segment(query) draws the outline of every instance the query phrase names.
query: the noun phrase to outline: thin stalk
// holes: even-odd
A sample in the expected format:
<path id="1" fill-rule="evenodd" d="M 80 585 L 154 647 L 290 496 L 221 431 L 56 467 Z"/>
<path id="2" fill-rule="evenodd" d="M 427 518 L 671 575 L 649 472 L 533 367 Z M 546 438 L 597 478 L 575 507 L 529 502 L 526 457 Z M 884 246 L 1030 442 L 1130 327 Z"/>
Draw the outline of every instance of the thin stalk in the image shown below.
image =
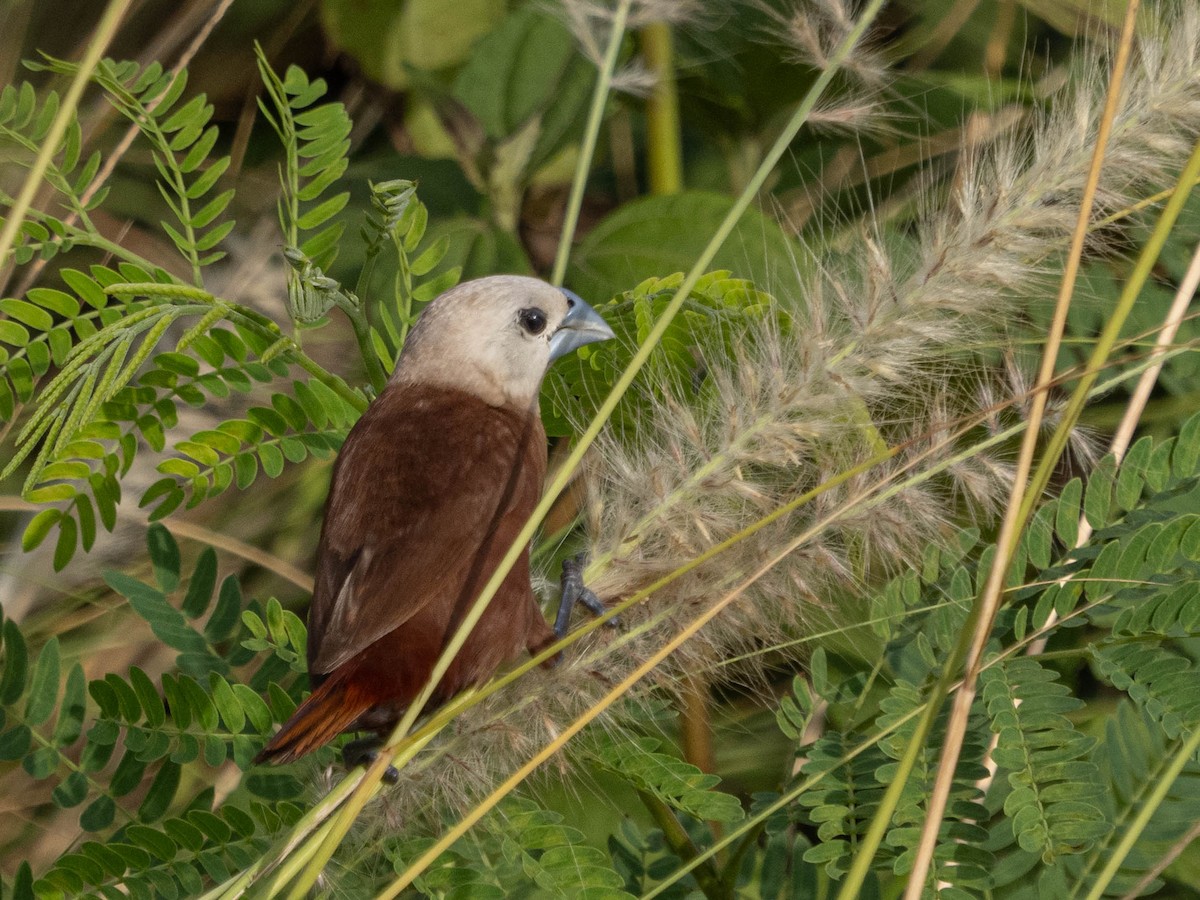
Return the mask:
<path id="1" fill-rule="evenodd" d="M 87 51 L 82 59 L 62 100 L 57 115 L 43 139 L 42 146 L 0 230 L 0 260 L 4 259 L 12 248 L 15 238 L 53 157 L 58 150 L 83 93 L 94 70 L 116 34 L 121 20 L 133 0 L 110 0 L 88 44 Z"/>
<path id="2" fill-rule="evenodd" d="M 334 301 L 350 322 L 367 373 L 368 379 L 377 395 L 383 391 L 387 384 L 388 377 L 374 348 L 370 334 L 370 326 L 364 304 L 356 297 L 348 297 L 341 295 Z"/>
<path id="3" fill-rule="evenodd" d="M 675 74 L 672 29 L 668 22 L 653 22 L 642 28 L 641 49 L 649 70 L 654 77 L 654 87 L 645 104 L 648 178 L 651 193 L 657 195 L 677 194 L 683 187 L 682 154 L 678 94 Z M 696 672 L 681 683 L 679 718 L 682 751 L 685 760 L 708 774 L 715 770 L 715 751 L 709 699 L 710 689 L 708 676 Z M 713 881 L 698 877 L 707 895 Z M 720 824 L 713 822 L 710 826 L 717 835 Z"/>
<path id="4" fill-rule="evenodd" d="M 1151 393 L 1166 360 L 1166 352 L 1173 342 L 1192 299 L 1200 285 L 1200 245 L 1198 245 L 1161 328 L 1151 354 L 1152 363 L 1143 372 L 1130 398 L 1108 449 L 1118 464 L 1122 461 L 1145 410 Z M 1093 532 L 1092 525 L 1085 514 L 1080 514 L 1077 526 L 1076 549 L 1086 544 Z M 1028 655 L 1038 655 L 1044 653 L 1045 645 L 1044 641 L 1030 646 Z M 1057 615 L 1051 611 L 1050 622 L 1054 621 Z"/>
<path id="5" fill-rule="evenodd" d="M 676 194 L 682 189 L 683 181 L 679 104 L 674 65 L 673 38 L 670 24 L 666 22 L 652 22 L 641 30 L 641 49 L 648 67 L 654 78 L 654 88 L 645 103 L 648 177 L 651 194 Z"/>
<path id="6" fill-rule="evenodd" d="M 381 783 L 382 771 L 374 780 L 370 779 L 371 770 L 378 766 L 368 768 L 359 784 L 347 799 L 339 815 L 331 819 L 295 854 L 281 863 L 281 875 L 276 877 L 266 896 L 273 897 L 304 867 L 288 895 L 289 900 L 304 900 L 344 836 L 349 824 L 353 823 L 361 809 L 382 787 Z M 390 755 L 401 767 L 415 756 L 439 731 L 427 729 L 425 735 L 408 742 L 398 753 Z M 363 791 L 363 785 L 369 785 L 368 790 Z"/>
<path id="7" fill-rule="evenodd" d="M 619 0 L 613 17 L 608 45 L 593 93 L 579 155 L 565 211 L 562 231 L 551 277 L 551 284 L 562 286 L 565 277 L 567 264 L 578 221 L 591 164 L 593 159 L 604 112 L 624 35 L 632 0 Z"/>
<path id="8" fill-rule="evenodd" d="M 336 808 L 358 783 L 353 773 L 336 785 L 294 825 L 276 859 L 287 856 L 315 830 L 320 828 L 330 809 Z M 198 900 L 232 900 L 242 897 L 260 873 L 270 868 L 265 855 L 244 870 L 201 896 Z"/>
<path id="9" fill-rule="evenodd" d="M 681 747 L 685 760 L 707 774 L 716 770 L 710 707 L 710 686 L 708 677 L 703 673 L 695 673 L 685 677 L 680 685 L 681 705 L 679 712 L 681 740 Z"/>
<path id="10" fill-rule="evenodd" d="M 1141 804 L 1138 814 L 1115 849 L 1109 856 L 1106 864 L 1087 895 L 1085 900 L 1100 900 L 1128 855 L 1155 814 L 1166 798 L 1169 791 L 1182 772 L 1200 748 L 1200 727 L 1196 727 L 1180 747 L 1166 771 L 1157 782 L 1147 801 Z"/>
<path id="11" fill-rule="evenodd" d="M 1119 333 L 1151 274 L 1180 214 L 1190 195 L 1190 186 L 1200 181 L 1200 141 L 1198 141 L 1157 224 L 1138 259 L 1110 317 L 1097 340 L 1087 366 L 1063 411 L 1060 423 L 1050 438 L 1045 454 L 1032 479 L 1040 491 L 1049 482 L 1059 456 L 1066 445 L 1072 426 L 1086 404 L 1089 392 L 1109 356 L 1117 344 Z M 1031 506 L 1033 501 L 1027 498 L 1024 506 Z"/>
<path id="12" fill-rule="evenodd" d="M 983 654 L 1003 597 L 1003 584 L 1019 537 L 1045 487 L 1080 409 L 1065 413 L 1033 478 L 1029 479 L 1048 395 L 1040 389 L 1033 397 L 1013 483 L 1012 493 L 996 544 L 997 551 L 984 588 L 973 607 L 963 638 L 939 679 L 921 725 L 930 724 L 959 665 L 965 665 L 964 687 L 955 696 L 920 839 L 905 891 L 905 900 L 920 900 L 934 854 L 965 735 Z M 1073 295 L 1104 158 L 1121 97 L 1121 88 L 1131 52 L 1139 0 L 1128 0 L 1122 34 L 1114 64 L 1078 216 L 1036 384 L 1039 388 L 1052 382 L 1059 349 Z M 860 855 L 867 861 L 854 867 L 840 895 L 848 899 L 862 884 L 877 847 L 877 842 Z M 1072 399 L 1085 399 L 1097 376 L 1084 373 Z M 872 836 L 881 820 L 885 828 L 895 807 L 884 803 L 872 824 Z M 905 751 L 904 762 L 915 763 L 916 734 Z M 1092 355 L 1092 363 L 1103 363 L 1116 337 L 1115 331 L 1103 356 Z M 902 764 L 896 780 L 906 782 L 912 769 Z M 1125 316 L 1118 316 L 1118 330 Z M 919 734 L 922 746 L 927 735 Z"/>
<path id="13" fill-rule="evenodd" d="M 1134 900 L 1142 896 L 1155 880 L 1193 843 L 1200 838 L 1200 822 L 1196 822 L 1181 838 L 1176 841 L 1151 869 L 1146 872 L 1133 887 L 1122 896 L 1121 900 Z"/>
<path id="14" fill-rule="evenodd" d="M 650 813 L 655 822 L 663 833 L 664 839 L 679 858 L 685 861 L 691 860 L 699 854 L 699 850 L 679 821 L 674 812 L 667 804 L 657 797 L 644 791 L 639 791 L 638 796 Z M 725 882 L 709 860 L 699 865 L 695 878 L 707 900 L 723 900 L 732 896 L 731 884 Z"/>
<path id="15" fill-rule="evenodd" d="M 871 0 L 857 23 L 831 56 L 829 66 L 819 74 L 745 189 L 735 202 L 620 377 L 550 484 L 534 510 L 438 659 L 425 685 L 393 732 L 388 744 L 367 771 L 353 798 L 338 814 L 342 824 L 330 834 L 329 844 L 337 844 L 348 830 L 353 817 L 390 764 L 394 745 L 407 734 L 452 661 L 522 552 L 530 543 L 538 526 L 573 476 L 583 457 L 656 347 L 694 287 L 788 148 L 845 59 L 878 15 L 886 0 Z M 311 885 L 319 873 L 310 868 L 300 880 Z"/>

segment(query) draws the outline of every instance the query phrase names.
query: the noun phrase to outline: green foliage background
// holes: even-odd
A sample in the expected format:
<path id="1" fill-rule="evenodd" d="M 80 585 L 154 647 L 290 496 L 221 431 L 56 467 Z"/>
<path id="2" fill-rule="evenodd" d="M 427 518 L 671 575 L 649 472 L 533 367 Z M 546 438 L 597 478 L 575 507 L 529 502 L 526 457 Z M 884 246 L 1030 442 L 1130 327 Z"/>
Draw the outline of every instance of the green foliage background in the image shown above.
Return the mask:
<path id="1" fill-rule="evenodd" d="M 604 32 L 573 33 L 567 23 L 587 13 L 516 0 L 235 3 L 144 4 L 129 16 L 68 127 L 0 270 L 0 421 L 4 532 L 0 768 L 8 814 L 0 828 L 6 897 L 215 897 L 310 818 L 340 771 L 334 747 L 288 769 L 253 768 L 252 757 L 305 693 L 303 605 L 330 459 L 385 378 L 422 306 L 458 281 L 495 272 L 549 273 L 575 166 L 588 166 L 587 192 L 565 282 L 600 308 L 622 340 L 563 361 L 546 380 L 542 412 L 557 449 L 568 446 L 641 345 L 818 71 L 787 45 L 787 2 L 708 9 L 671 27 L 680 116 L 666 149 L 651 126 L 663 113 L 638 92 L 608 94 L 596 158 L 580 156 Z M 918 559 L 863 571 L 858 594 L 785 647 L 759 647 L 756 679 L 706 674 L 700 688 L 716 771 L 681 733 L 675 691 L 650 689 L 618 725 L 584 733 L 565 777 L 534 777 L 418 875 L 409 890 L 433 897 L 587 896 L 825 897 L 845 889 L 872 822 L 886 830 L 857 895 L 898 897 L 911 871 L 941 749 L 926 741 L 895 810 L 876 818 L 939 669 L 951 655 L 995 553 L 995 519 L 959 505 Z M 1135 442 L 1123 459 L 1068 459 L 1019 542 L 924 893 L 935 897 L 1200 896 L 1197 739 L 1200 722 L 1200 426 L 1194 321 L 1177 336 Z M 865 122 L 807 128 L 692 292 L 610 425 L 619 441 L 650 433 L 658 384 L 693 384 L 696 409 L 710 403 L 699 348 L 732 359 L 763 329 L 785 336 L 812 324 L 786 288 L 837 262 L 868 231 L 907 265 L 925 214 L 952 194 L 964 140 L 993 141 L 1055 103 L 1041 83 L 1096 75 L 1071 63 L 1121 21 L 1122 3 L 897 0 L 874 26 Z M 97 11 L 89 4 L 13 3 L 0 41 L 0 206 L 5 217 L 54 120 Z M 324 896 L 374 897 L 428 847 L 456 806 L 408 817 L 382 799 L 343 845 L 316 890 Z M 1083 419 L 1101 436 L 1114 427 L 1200 234 L 1200 203 L 1188 201 Z M 1084 258 L 1083 299 L 1073 307 L 1058 372 L 1072 378 L 1110 315 L 1155 217 L 1123 213 Z M 1047 326 L 1062 248 L 1048 248 L 1038 274 L 1052 288 L 1023 298 L 1001 346 L 966 348 L 991 366 L 1034 367 Z M 577 506 L 564 500 L 534 548 L 544 570 L 586 539 Z M 661 17 L 683 7 L 646 5 L 619 49 L 623 68 L 644 56 Z M 831 110 L 860 104 L 859 82 L 843 74 L 830 90 Z M 205 24 L 216 26 L 177 74 L 170 67 Z M 661 170 L 663 152 L 683 163 L 679 184 Z M 287 886 L 266 878 L 250 896 L 274 896 Z M 1081 516 L 1094 531 L 1077 550 Z"/>

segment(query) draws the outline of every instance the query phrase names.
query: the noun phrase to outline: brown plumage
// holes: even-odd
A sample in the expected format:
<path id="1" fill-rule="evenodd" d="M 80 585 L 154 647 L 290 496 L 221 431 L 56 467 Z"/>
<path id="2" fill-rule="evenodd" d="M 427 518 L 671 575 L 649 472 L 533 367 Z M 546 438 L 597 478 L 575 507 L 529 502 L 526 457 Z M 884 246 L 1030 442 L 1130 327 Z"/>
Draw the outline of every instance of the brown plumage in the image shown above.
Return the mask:
<path id="1" fill-rule="evenodd" d="M 334 469 L 318 553 L 316 583 L 309 615 L 308 662 L 313 691 L 257 758 L 278 763 L 293 761 L 347 731 L 389 732 L 427 680 L 434 663 L 530 515 L 540 495 L 546 468 L 546 439 L 537 411 L 537 393 L 549 362 L 580 345 L 612 336 L 600 317 L 576 296 L 529 277 L 497 276 L 463 284 L 434 301 L 412 331 L 390 383 L 351 430 Z M 555 639 L 531 589 L 527 547 L 435 690 L 430 708 L 485 680 L 524 649 L 535 652 Z"/>

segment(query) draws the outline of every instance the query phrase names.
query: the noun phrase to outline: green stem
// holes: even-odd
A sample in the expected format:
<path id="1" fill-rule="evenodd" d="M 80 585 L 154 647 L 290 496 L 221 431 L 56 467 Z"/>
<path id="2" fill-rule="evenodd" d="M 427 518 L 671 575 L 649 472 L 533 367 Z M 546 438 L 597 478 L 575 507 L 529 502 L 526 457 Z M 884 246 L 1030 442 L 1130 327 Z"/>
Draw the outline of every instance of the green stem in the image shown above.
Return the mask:
<path id="1" fill-rule="evenodd" d="M 590 167 L 594 155 L 604 111 L 624 34 L 626 23 L 632 0 L 619 0 L 612 22 L 610 39 L 593 94 L 581 147 L 564 216 L 564 221 L 551 278 L 553 285 L 562 285 L 565 277 L 567 264 L 576 229 Z"/>
<path id="2" fill-rule="evenodd" d="M 670 807 L 659 798 L 645 791 L 638 790 L 638 795 L 662 832 L 667 843 L 678 857 L 686 863 L 699 855 L 699 850 Z M 696 868 L 694 876 L 703 894 L 710 900 L 729 900 L 733 895 L 730 884 L 724 882 L 710 860 L 706 860 Z"/>
<path id="3" fill-rule="evenodd" d="M 21 225 L 53 157 L 60 145 L 92 73 L 116 34 L 122 17 L 133 0 L 110 0 L 74 76 L 51 126 L 43 138 L 41 148 L 0 230 L 0 260 L 7 257 Z"/>
<path id="4" fill-rule="evenodd" d="M 1138 814 L 1109 858 L 1085 900 L 1100 900 L 1127 857 L 1159 808 L 1185 767 L 1190 763 L 1200 747 L 1200 727 L 1195 727 L 1186 742 L 1181 745 L 1164 774 L 1157 782 L 1147 801 L 1141 804 Z"/>
<path id="5" fill-rule="evenodd" d="M 388 377 L 374 349 L 370 334 L 370 326 L 364 306 L 357 298 L 347 297 L 340 294 L 334 301 L 350 322 L 362 357 L 368 378 L 377 395 L 383 391 L 387 384 Z"/>
<path id="6" fill-rule="evenodd" d="M 641 34 L 642 52 L 649 69 L 655 78 L 654 88 L 645 105 L 647 136 L 647 156 L 649 187 L 653 194 L 674 194 L 682 190 L 683 184 L 679 105 L 673 57 L 673 40 L 671 26 L 665 22 L 655 22 L 643 27 Z"/>
<path id="7" fill-rule="evenodd" d="M 756 846 L 759 837 L 766 828 L 766 819 L 757 822 L 754 826 L 739 832 L 743 835 L 722 869 L 722 877 L 727 883 L 735 884 L 742 866 L 742 862 L 748 852 Z"/>

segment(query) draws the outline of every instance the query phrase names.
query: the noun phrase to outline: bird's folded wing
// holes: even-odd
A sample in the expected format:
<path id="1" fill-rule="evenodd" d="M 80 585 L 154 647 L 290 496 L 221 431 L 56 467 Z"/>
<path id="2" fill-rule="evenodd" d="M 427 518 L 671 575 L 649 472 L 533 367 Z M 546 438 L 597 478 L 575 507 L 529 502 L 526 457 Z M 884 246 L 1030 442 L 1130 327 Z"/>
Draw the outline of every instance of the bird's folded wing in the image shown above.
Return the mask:
<path id="1" fill-rule="evenodd" d="M 449 630 L 464 603 L 469 604 L 507 551 L 540 493 L 544 469 L 544 434 L 537 419 L 463 401 L 434 411 L 436 422 L 429 421 L 428 409 L 382 408 L 348 441 L 335 471 L 324 531 L 310 622 L 310 670 L 317 673 L 330 672 L 432 603 Z M 430 446 L 431 427 L 440 439 Z"/>

